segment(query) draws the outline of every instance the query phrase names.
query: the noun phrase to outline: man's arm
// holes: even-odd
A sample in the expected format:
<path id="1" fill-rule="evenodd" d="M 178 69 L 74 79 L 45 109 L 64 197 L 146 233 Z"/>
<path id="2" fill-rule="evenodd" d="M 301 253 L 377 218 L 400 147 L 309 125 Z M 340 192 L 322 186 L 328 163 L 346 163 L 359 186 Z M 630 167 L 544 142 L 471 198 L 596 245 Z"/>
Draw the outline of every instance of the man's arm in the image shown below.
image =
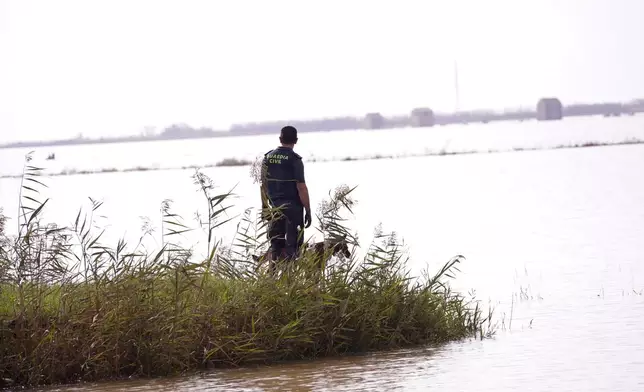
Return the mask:
<path id="1" fill-rule="evenodd" d="M 266 193 L 266 187 L 264 182 L 262 181 L 261 185 L 260 186 L 260 191 L 261 203 L 262 209 L 264 209 L 268 208 L 267 198 Z"/>
<path id="2" fill-rule="evenodd" d="M 265 159 L 264 161 L 263 159 L 261 167 L 260 180 L 260 192 L 262 210 L 268 208 L 267 190 L 266 179 L 266 173 L 267 167 Z"/>
<path id="3" fill-rule="evenodd" d="M 304 207 L 307 214 L 311 213 L 309 195 L 307 186 L 305 182 L 304 169 L 303 163 L 301 159 L 295 160 L 295 177 L 297 184 L 297 188 L 300 200 Z"/>

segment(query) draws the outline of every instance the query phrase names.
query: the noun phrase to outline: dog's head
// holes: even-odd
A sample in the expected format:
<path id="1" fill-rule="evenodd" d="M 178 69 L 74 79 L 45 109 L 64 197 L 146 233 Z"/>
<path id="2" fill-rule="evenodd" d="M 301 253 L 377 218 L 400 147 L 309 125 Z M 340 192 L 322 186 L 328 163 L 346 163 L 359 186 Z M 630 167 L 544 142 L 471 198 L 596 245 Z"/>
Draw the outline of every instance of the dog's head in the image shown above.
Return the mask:
<path id="1" fill-rule="evenodd" d="M 348 245 L 346 241 L 342 240 L 342 241 L 338 242 L 333 245 L 333 254 L 334 256 L 341 255 L 348 259 L 349 258 L 351 257 L 351 253 L 349 249 Z"/>
<path id="2" fill-rule="evenodd" d="M 256 254 L 251 255 L 252 258 L 256 263 L 260 264 L 269 259 L 269 253 L 267 252 L 265 253 L 260 254 L 262 255 L 254 255 Z"/>

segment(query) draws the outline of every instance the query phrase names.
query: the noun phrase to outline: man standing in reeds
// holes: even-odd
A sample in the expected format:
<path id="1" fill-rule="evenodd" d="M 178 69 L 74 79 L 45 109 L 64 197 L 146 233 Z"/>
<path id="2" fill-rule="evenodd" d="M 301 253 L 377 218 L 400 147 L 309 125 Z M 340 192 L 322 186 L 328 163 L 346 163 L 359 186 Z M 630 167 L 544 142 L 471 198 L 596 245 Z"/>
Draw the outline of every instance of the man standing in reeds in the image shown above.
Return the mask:
<path id="1" fill-rule="evenodd" d="M 296 257 L 303 242 L 303 230 L 311 225 L 311 213 L 308 189 L 305 181 L 302 157 L 293 151 L 294 147 L 298 140 L 296 127 L 286 126 L 281 129 L 279 138 L 281 146 L 266 153 L 262 162 L 261 191 L 262 208 L 266 218 L 268 209 L 275 213 L 270 221 L 268 233 L 271 245 L 270 254 L 273 261 L 280 259 L 291 260 Z"/>

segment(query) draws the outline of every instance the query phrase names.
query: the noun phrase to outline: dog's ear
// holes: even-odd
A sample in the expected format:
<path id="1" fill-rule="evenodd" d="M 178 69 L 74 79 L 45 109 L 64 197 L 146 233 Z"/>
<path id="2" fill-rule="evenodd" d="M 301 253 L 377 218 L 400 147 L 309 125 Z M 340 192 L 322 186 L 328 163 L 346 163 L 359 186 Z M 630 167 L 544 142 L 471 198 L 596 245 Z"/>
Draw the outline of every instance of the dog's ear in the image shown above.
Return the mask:
<path id="1" fill-rule="evenodd" d="M 348 245 L 345 243 L 343 243 L 343 252 L 345 256 L 345 257 L 350 258 L 351 256 L 351 251 L 349 249 Z"/>

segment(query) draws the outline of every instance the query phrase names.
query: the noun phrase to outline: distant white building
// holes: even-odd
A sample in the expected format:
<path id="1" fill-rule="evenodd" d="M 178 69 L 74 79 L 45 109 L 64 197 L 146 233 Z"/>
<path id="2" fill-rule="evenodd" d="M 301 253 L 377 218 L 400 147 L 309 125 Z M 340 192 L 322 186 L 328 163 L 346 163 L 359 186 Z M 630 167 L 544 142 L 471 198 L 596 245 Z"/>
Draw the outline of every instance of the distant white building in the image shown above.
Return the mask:
<path id="1" fill-rule="evenodd" d="M 368 129 L 379 129 L 383 127 L 384 125 L 385 120 L 383 116 L 379 113 L 368 113 L 365 117 L 365 127 Z"/>
<path id="2" fill-rule="evenodd" d="M 542 121 L 561 120 L 563 116 L 563 107 L 561 101 L 557 98 L 543 98 L 538 101 L 536 115 L 538 121 Z"/>
<path id="3" fill-rule="evenodd" d="M 435 119 L 434 112 L 429 108 L 416 108 L 412 110 L 410 118 L 411 124 L 414 127 L 430 127 L 435 125 Z"/>

